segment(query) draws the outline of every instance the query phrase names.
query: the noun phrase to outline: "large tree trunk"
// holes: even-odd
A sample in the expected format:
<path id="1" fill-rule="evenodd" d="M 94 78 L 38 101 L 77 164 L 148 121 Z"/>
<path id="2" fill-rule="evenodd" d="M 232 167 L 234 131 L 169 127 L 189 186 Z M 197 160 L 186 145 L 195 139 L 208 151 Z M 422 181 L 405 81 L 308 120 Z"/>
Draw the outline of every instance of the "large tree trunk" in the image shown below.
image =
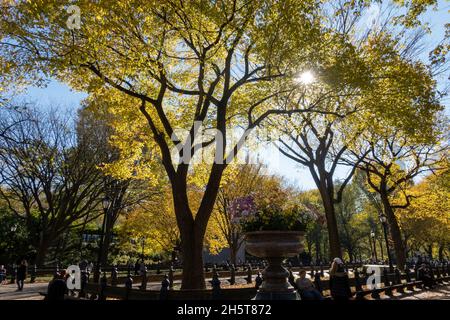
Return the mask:
<path id="1" fill-rule="evenodd" d="M 323 204 L 327 225 L 329 245 L 329 257 L 331 260 L 337 257 L 342 258 L 342 253 L 339 236 L 336 216 L 334 204 L 335 204 L 333 178 L 325 169 L 325 162 L 321 163 L 316 163 L 309 166 L 309 170 L 314 178 L 316 186 L 319 190 Z M 318 172 L 316 172 L 316 167 L 317 165 Z"/>
<path id="2" fill-rule="evenodd" d="M 108 210 L 104 236 L 102 250 L 100 260 L 100 266 L 106 267 L 108 264 L 108 255 L 111 243 L 112 243 L 114 226 L 116 222 L 118 214 L 118 210 L 114 211 Z"/>
<path id="3" fill-rule="evenodd" d="M 403 244 L 405 249 L 405 256 L 407 260 L 409 257 L 410 247 L 409 249 L 408 239 L 406 235 L 404 238 Z"/>
<path id="4" fill-rule="evenodd" d="M 37 251 L 36 257 L 34 263 L 39 267 L 43 266 L 50 246 L 50 242 L 49 240 L 45 238 L 41 238 L 38 246 Z"/>
<path id="5" fill-rule="evenodd" d="M 183 265 L 182 284 L 181 289 L 206 289 L 203 264 L 203 242 L 205 233 L 196 226 L 196 223 L 192 222 L 181 227 L 181 248 L 183 256 Z"/>
<path id="6" fill-rule="evenodd" d="M 230 248 L 230 263 L 234 265 L 235 266 L 236 266 L 237 254 L 237 249 L 235 245 L 233 244 Z"/>
<path id="7" fill-rule="evenodd" d="M 322 191 L 320 192 L 322 199 L 326 218 L 328 234 L 329 242 L 329 251 L 330 259 L 333 259 L 337 257 L 342 258 L 342 253 L 340 245 L 340 241 L 338 231 L 337 222 L 333 200 L 333 195 L 326 191 Z"/>
<path id="8" fill-rule="evenodd" d="M 404 244 L 401 236 L 401 232 L 394 212 L 391 206 L 387 195 L 381 193 L 381 197 L 383 204 L 384 210 L 388 220 L 390 236 L 391 236 L 394 246 L 395 253 L 397 261 L 397 266 L 400 270 L 404 270 L 405 265 L 406 261 L 406 257 Z"/>
<path id="9" fill-rule="evenodd" d="M 371 259 L 375 260 L 374 259 L 375 255 L 373 248 L 374 249 L 371 236 L 369 234 L 368 238 L 370 247 L 369 255 L 370 254 Z"/>
<path id="10" fill-rule="evenodd" d="M 208 222 L 214 207 L 223 171 L 225 167 L 221 165 L 214 164 L 199 208 L 194 218 L 190 208 L 187 193 L 186 178 L 181 175 L 181 179 L 174 180 L 172 184 L 172 189 L 174 201 L 174 206 L 177 220 L 177 224 L 180 231 L 183 262 L 182 289 L 206 289 L 203 264 L 203 244 Z"/>
<path id="11" fill-rule="evenodd" d="M 230 249 L 230 263 L 232 263 L 235 267 L 237 264 L 237 256 L 242 244 L 242 235 L 238 232 L 233 232 L 231 235 L 231 240 L 229 245 Z"/>
<path id="12" fill-rule="evenodd" d="M 320 243 L 320 239 L 316 239 L 315 244 L 316 257 L 315 261 L 316 259 L 316 264 L 319 264 L 319 261 L 323 260 L 321 258 L 320 250 L 321 252 Z"/>
<path id="13" fill-rule="evenodd" d="M 378 242 L 380 249 L 381 255 L 381 259 L 384 263 L 385 258 L 384 257 L 383 244 L 382 240 L 379 240 Z"/>
<path id="14" fill-rule="evenodd" d="M 112 238 L 112 227 L 108 227 L 107 225 L 105 232 L 102 249 L 100 261 L 100 266 L 105 267 L 107 266 L 108 260 L 108 254 L 110 245 Z"/>
<path id="15" fill-rule="evenodd" d="M 353 250 L 352 248 L 348 247 L 347 249 L 349 257 L 350 262 L 356 261 L 356 255 Z"/>
<path id="16" fill-rule="evenodd" d="M 80 263 L 83 259 L 83 235 L 85 231 L 88 218 L 87 216 L 84 221 L 81 229 L 79 233 L 80 237 L 80 241 L 78 246 L 79 248 L 79 249 L 80 259 L 79 257 Z"/>
<path id="17" fill-rule="evenodd" d="M 441 244 L 439 245 L 438 254 L 438 259 L 441 261 L 445 260 L 444 259 L 444 252 L 445 248 L 443 244 Z"/>
<path id="18" fill-rule="evenodd" d="M 428 246 L 427 251 L 430 258 L 431 260 L 433 257 L 433 244 L 428 244 Z"/>
<path id="19" fill-rule="evenodd" d="M 213 208 L 217 193 L 211 192 L 211 189 L 205 191 L 202 202 L 206 200 L 212 201 L 211 205 L 201 206 L 194 218 L 190 208 L 187 193 L 187 188 L 184 181 L 176 181 L 172 186 L 173 190 L 175 214 L 177 219 L 177 224 L 180 231 L 181 249 L 183 257 L 183 271 L 181 289 L 206 289 L 203 265 L 203 244 L 207 225 Z M 217 183 L 217 190 L 220 188 Z"/>
<path id="20" fill-rule="evenodd" d="M 309 251 L 307 251 L 311 258 L 312 258 L 312 244 L 311 242 L 307 240 L 307 250 Z"/>
<path id="21" fill-rule="evenodd" d="M 174 206 L 178 228 L 180 232 L 181 247 L 181 251 L 183 258 L 183 263 L 182 284 L 181 289 L 206 289 L 203 264 L 203 244 L 206 228 L 207 220 L 196 221 L 191 213 L 188 201 L 186 187 L 182 184 L 178 185 L 173 185 Z M 198 212 L 196 218 L 198 218 L 199 214 Z"/>

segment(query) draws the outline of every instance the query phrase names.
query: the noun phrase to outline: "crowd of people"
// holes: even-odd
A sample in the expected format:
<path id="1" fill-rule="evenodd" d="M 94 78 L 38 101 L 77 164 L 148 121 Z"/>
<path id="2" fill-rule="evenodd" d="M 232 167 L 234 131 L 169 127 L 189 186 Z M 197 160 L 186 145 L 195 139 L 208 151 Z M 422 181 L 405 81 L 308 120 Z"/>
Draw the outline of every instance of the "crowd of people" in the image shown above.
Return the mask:
<path id="1" fill-rule="evenodd" d="M 339 258 L 335 258 L 332 263 L 329 272 L 330 296 L 335 300 L 346 300 L 350 299 L 353 295 L 351 291 L 348 273 L 344 265 L 343 261 Z M 300 295 L 303 300 L 322 300 L 323 296 L 315 286 L 313 282 L 308 278 L 306 276 L 306 271 L 302 269 L 299 273 L 299 277 L 295 283 L 298 291 Z"/>
<path id="2" fill-rule="evenodd" d="M 349 275 L 341 258 L 335 258 L 332 262 L 328 272 L 329 276 L 329 285 L 330 295 L 332 299 L 337 301 L 350 299 L 353 295 L 350 288 L 350 284 Z M 296 280 L 292 283 L 297 290 L 303 300 L 323 300 L 324 298 L 319 290 L 311 279 L 307 277 L 307 271 L 301 270 Z M 54 277 L 48 285 L 48 293 L 46 297 L 47 300 L 62 300 L 68 292 L 66 283 L 69 276 L 63 270 L 55 273 Z M 432 289 L 435 285 L 435 281 L 432 268 L 432 261 L 427 260 L 420 257 L 412 261 L 418 280 L 422 281 L 425 288 Z M 26 260 L 22 260 L 19 265 L 15 267 L 15 279 L 18 291 L 22 291 L 27 277 L 27 267 L 28 265 Z M 136 275 L 142 274 L 147 270 L 143 260 L 135 262 L 134 269 Z M 0 284 L 7 284 L 7 270 L 4 265 L 0 265 Z M 86 262 L 84 266 L 86 270 L 93 269 L 93 265 Z"/>
<path id="3" fill-rule="evenodd" d="M 343 262 L 340 258 L 335 258 L 332 263 L 329 272 L 329 281 L 330 295 L 333 300 L 349 300 L 353 295 L 351 291 L 348 273 Z M 417 276 L 417 280 L 421 281 L 426 289 L 433 289 L 436 284 L 432 268 L 440 263 L 426 259 L 419 257 L 413 260 L 415 263 L 410 266 L 415 268 L 414 269 Z M 295 286 L 303 300 L 322 300 L 323 296 L 315 286 L 312 280 L 308 278 L 305 270 L 300 270 L 298 278 L 295 283 Z"/>
<path id="4" fill-rule="evenodd" d="M 24 283 L 26 279 L 27 275 L 27 271 L 28 265 L 26 260 L 25 259 L 20 262 L 16 269 L 15 278 L 17 286 L 17 291 L 22 291 L 24 286 Z M 0 284 L 5 285 L 3 284 L 7 284 L 7 270 L 5 266 L 4 265 L 0 265 Z"/>

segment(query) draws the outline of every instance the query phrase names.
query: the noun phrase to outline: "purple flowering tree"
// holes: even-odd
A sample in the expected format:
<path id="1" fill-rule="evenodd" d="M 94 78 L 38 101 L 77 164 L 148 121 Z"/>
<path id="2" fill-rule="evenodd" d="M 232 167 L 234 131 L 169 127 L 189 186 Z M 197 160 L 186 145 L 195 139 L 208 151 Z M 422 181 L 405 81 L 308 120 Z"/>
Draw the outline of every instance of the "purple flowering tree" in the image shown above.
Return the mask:
<path id="1" fill-rule="evenodd" d="M 249 218 L 256 213 L 256 206 L 253 198 L 250 194 L 249 196 L 240 197 L 233 200 L 230 204 L 228 210 L 230 215 L 231 223 L 234 224 L 238 228 L 241 221 Z"/>
<path id="2" fill-rule="evenodd" d="M 256 204 L 260 194 L 266 193 L 265 182 L 268 178 L 265 174 L 265 166 L 262 164 L 245 164 L 236 167 L 232 178 L 231 178 L 220 187 L 216 203 L 215 212 L 212 218 L 215 219 L 222 235 L 227 239 L 227 243 L 230 250 L 230 262 L 236 264 L 236 259 L 237 253 L 242 245 L 243 239 L 240 223 L 243 217 L 248 217 L 251 213 L 256 211 Z"/>
<path id="3" fill-rule="evenodd" d="M 237 197 L 233 199 L 226 198 L 225 195 L 221 200 L 222 204 L 221 213 L 219 216 L 219 227 L 223 230 L 221 230 L 226 237 L 228 245 L 230 249 L 230 262 L 236 265 L 236 260 L 237 254 L 243 242 L 243 237 L 240 223 L 245 219 L 251 218 L 256 212 L 256 207 L 254 199 L 251 195 L 246 195 L 248 196 Z"/>

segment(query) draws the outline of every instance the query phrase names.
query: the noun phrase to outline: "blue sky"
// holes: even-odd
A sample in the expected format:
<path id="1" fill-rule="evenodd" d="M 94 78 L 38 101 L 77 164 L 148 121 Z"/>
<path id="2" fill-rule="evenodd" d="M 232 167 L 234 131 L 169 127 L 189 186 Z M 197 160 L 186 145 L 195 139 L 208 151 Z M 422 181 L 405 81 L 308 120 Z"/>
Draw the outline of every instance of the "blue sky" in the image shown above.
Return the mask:
<path id="1" fill-rule="evenodd" d="M 87 96 L 85 93 L 72 91 L 67 85 L 52 80 L 46 88 L 41 88 L 31 87 L 23 94 L 17 97 L 20 100 L 32 101 L 43 107 L 52 106 L 61 106 L 69 112 L 75 112 L 80 105 L 80 101 Z M 306 169 L 289 159 L 283 156 L 273 147 L 267 146 L 260 151 L 260 159 L 267 163 L 270 172 L 282 175 L 288 183 L 292 184 L 303 190 L 315 188 L 315 185 L 307 169 Z M 450 22 L 450 13 L 449 15 L 450 3 L 448 0 L 440 0 L 436 11 L 430 11 L 423 16 L 423 21 L 427 21 L 430 25 L 432 33 L 426 39 L 424 43 L 426 49 L 433 48 L 444 36 L 444 25 Z M 337 178 L 342 178 L 347 173 L 347 168 L 339 168 L 337 172 Z M 448 73 L 439 79 L 441 86 L 448 80 Z M 447 106 L 447 113 L 450 114 L 449 102 L 447 98 L 445 102 Z M 423 54 L 422 59 L 426 59 L 428 54 Z"/>

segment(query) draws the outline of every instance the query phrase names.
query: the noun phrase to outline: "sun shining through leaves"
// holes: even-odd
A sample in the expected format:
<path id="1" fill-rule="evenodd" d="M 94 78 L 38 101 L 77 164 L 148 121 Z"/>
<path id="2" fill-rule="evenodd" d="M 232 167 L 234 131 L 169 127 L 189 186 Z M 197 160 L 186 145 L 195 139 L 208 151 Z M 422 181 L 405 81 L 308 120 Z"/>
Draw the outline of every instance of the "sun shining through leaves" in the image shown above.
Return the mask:
<path id="1" fill-rule="evenodd" d="M 318 262 L 337 257 L 348 260 L 372 255 L 367 249 L 368 228 L 349 233 L 350 221 L 371 222 L 352 208 L 369 208 L 366 216 L 383 209 L 388 219 L 391 245 L 401 269 L 405 263 L 407 227 L 415 231 L 418 214 L 427 203 L 438 203 L 449 194 L 440 190 L 414 206 L 415 180 L 448 158 L 447 140 L 441 137 L 449 130 L 443 115 L 444 102 L 436 74 L 446 69 L 446 43 L 428 49 L 430 61 L 419 56 L 422 38 L 420 16 L 438 1 L 433 0 L 387 1 L 393 9 L 385 16 L 381 1 L 253 0 L 190 1 L 138 0 L 109 1 L 17 0 L 0 4 L 0 215 L 0 221 L 18 218 L 30 234 L 28 244 L 36 253 L 35 263 L 44 265 L 58 258 L 69 260 L 67 253 L 79 242 L 77 236 L 90 231 L 105 238 L 89 259 L 100 265 L 114 261 L 127 261 L 141 251 L 143 259 L 168 259 L 175 250 L 181 252 L 181 289 L 206 289 L 204 266 L 206 250 L 210 255 L 228 245 L 232 262 L 245 233 L 232 224 L 236 212 L 248 217 L 252 195 L 256 204 L 265 203 L 260 219 L 279 217 L 285 227 L 288 214 L 297 215 L 302 196 L 307 199 L 304 211 L 314 212 L 305 234 L 306 252 Z M 61 82 L 87 95 L 81 104 L 75 129 L 63 147 L 53 141 L 64 142 L 63 132 L 45 125 L 46 118 L 26 113 L 11 105 L 12 113 L 1 112 L 19 87 L 44 86 L 48 80 Z M 251 159 L 263 144 L 278 143 L 278 154 L 307 169 L 315 185 L 314 194 L 298 190 L 305 177 L 289 172 L 299 185 L 292 189 L 275 176 L 267 178 L 258 167 L 275 162 L 267 156 L 253 168 L 247 161 L 241 169 L 236 162 L 247 151 Z M 432 244 L 450 254 L 447 242 L 438 243 L 449 224 L 442 224 Z M 415 218 L 399 224 L 398 213 L 411 204 Z M 7 232 L 0 231 L 0 261 L 4 250 L 1 244 L 10 242 Z M 132 245 L 129 237 L 147 239 L 140 248 Z M 102 198 L 113 198 L 111 208 L 101 208 Z M 288 231 L 274 223 L 269 231 Z M 119 233 L 119 244 L 115 248 L 113 232 Z M 215 161 L 196 161 L 200 154 Z M 8 259 L 27 252 L 9 252 Z M 444 217 L 429 217 L 430 225 Z M 371 225 L 377 235 L 381 226 Z M 255 144 L 248 136 L 258 135 Z M 282 205 L 269 209 L 278 200 Z M 346 175 L 338 173 L 345 166 Z"/>
<path id="2" fill-rule="evenodd" d="M 314 73 L 312 71 L 308 70 L 303 72 L 294 80 L 297 82 L 297 83 L 305 85 L 309 85 L 315 82 L 316 81 L 316 77 Z"/>

